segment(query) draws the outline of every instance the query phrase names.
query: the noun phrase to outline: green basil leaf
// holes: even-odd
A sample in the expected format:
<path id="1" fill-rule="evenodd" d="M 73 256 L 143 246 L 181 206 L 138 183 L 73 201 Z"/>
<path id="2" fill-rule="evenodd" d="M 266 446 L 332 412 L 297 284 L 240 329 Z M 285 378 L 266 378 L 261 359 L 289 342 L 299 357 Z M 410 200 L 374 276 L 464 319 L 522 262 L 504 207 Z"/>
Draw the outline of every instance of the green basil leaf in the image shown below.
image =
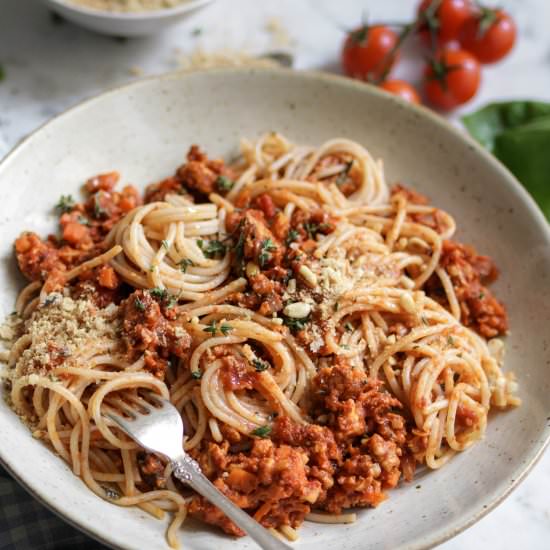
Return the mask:
<path id="1" fill-rule="evenodd" d="M 480 110 L 465 116 L 462 119 L 463 124 L 472 136 L 489 150 L 493 151 L 495 141 L 496 137 L 504 131 L 518 127 L 542 117 L 550 116 L 550 103 L 546 103 L 533 101 L 510 101 L 512 102 L 494 103 L 490 104 Z"/>
<path id="2" fill-rule="evenodd" d="M 478 111 L 466 116 L 462 120 L 469 133 L 490 151 L 515 175 L 536 201 L 546 217 L 550 222 L 550 103 L 530 101 L 513 101 L 511 102 L 490 104 Z"/>

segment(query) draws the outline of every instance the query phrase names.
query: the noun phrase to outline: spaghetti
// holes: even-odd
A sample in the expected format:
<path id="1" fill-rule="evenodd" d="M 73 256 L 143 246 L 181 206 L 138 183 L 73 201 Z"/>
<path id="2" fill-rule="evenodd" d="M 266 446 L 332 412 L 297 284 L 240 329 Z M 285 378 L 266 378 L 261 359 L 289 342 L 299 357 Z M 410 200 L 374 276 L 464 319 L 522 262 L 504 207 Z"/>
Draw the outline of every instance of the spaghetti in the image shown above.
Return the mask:
<path id="1" fill-rule="evenodd" d="M 80 205 L 66 199 L 60 219 L 62 238 L 45 240 L 26 232 L 16 242 L 16 255 L 22 272 L 32 281 L 19 295 L 16 314 L 2 334 L 10 340 L 7 383 L 12 406 L 98 496 L 123 506 L 139 506 L 159 518 L 167 511 L 175 515 L 167 534 L 169 545 L 177 547 L 177 530 L 188 513 L 238 536 L 243 533 L 209 503 L 180 486 L 161 459 L 142 451 L 104 415 L 139 408 L 149 390 L 169 398 L 182 414 L 186 430 L 185 447 L 216 486 L 264 525 L 293 540 L 302 520 L 344 524 L 356 520 L 348 508 L 378 505 L 401 478 L 411 479 L 417 462 L 436 470 L 484 436 L 489 409 L 519 405 L 513 376 L 502 371 L 503 342 L 498 337 L 507 331 L 506 310 L 486 286 L 498 275 L 492 260 L 452 240 L 456 224 L 450 215 L 428 204 L 424 197 L 399 185 L 387 188 L 382 167 L 359 143 L 335 138 L 318 148 L 296 145 L 274 132 L 253 143 L 243 140 L 241 157 L 230 165 L 210 159 L 194 145 L 175 175 L 147 188 L 144 204 L 135 189 L 114 190 L 118 174 L 99 175 L 85 185 L 91 197 Z"/>

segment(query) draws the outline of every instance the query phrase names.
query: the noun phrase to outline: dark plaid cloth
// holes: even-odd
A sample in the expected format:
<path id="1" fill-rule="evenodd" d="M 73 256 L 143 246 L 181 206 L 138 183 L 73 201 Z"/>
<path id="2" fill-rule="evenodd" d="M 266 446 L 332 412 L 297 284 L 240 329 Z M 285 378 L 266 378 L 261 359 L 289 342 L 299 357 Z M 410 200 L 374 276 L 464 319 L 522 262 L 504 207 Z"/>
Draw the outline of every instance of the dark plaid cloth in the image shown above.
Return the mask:
<path id="1" fill-rule="evenodd" d="M 62 520 L 35 500 L 0 466 L 0 549 L 13 550 L 108 550 L 105 546 L 91 539 Z"/>

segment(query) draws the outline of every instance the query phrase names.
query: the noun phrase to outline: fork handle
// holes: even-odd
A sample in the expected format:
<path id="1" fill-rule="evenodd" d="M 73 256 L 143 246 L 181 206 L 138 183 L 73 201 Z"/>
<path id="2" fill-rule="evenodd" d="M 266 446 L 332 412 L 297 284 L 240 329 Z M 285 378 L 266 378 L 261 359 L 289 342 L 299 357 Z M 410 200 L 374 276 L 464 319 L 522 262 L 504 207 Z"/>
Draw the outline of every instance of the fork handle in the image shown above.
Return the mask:
<path id="1" fill-rule="evenodd" d="M 215 487 L 201 471 L 197 463 L 189 457 L 186 456 L 179 459 L 171 461 L 172 470 L 176 477 L 193 488 L 197 492 L 218 508 L 239 527 L 244 531 L 264 550 L 291 550 L 291 547 L 279 540 L 258 522 L 236 505 Z"/>

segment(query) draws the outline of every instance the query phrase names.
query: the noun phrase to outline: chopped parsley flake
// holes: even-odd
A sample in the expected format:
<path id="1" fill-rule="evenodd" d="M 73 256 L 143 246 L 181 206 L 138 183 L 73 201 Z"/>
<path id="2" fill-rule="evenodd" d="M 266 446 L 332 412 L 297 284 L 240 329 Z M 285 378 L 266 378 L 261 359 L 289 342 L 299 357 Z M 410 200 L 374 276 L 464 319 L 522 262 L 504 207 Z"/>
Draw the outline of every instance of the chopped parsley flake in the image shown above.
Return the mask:
<path id="1" fill-rule="evenodd" d="M 239 237 L 235 246 L 235 253 L 238 260 L 242 259 L 244 255 L 244 247 L 245 239 L 244 232 L 241 230 L 239 234 Z"/>
<path id="2" fill-rule="evenodd" d="M 75 205 L 75 201 L 71 195 L 61 195 L 59 200 L 55 207 L 60 213 L 64 213 L 69 212 L 73 209 Z"/>
<path id="3" fill-rule="evenodd" d="M 270 435 L 272 430 L 271 426 L 267 425 L 256 428 L 250 434 L 261 438 L 268 438 Z"/>
<path id="4" fill-rule="evenodd" d="M 333 311 L 336 312 L 338 311 L 339 307 L 339 303 L 337 302 L 336 301 L 333 305 Z"/>
<path id="5" fill-rule="evenodd" d="M 293 242 L 297 241 L 300 235 L 299 233 L 300 232 L 295 229 L 291 229 L 288 233 L 286 240 L 287 245 Z"/>
<path id="6" fill-rule="evenodd" d="M 353 331 L 353 326 L 350 322 L 346 322 L 344 326 L 346 331 L 351 332 Z"/>
<path id="7" fill-rule="evenodd" d="M 84 216 L 80 215 L 79 217 L 78 215 L 78 222 L 82 225 L 86 226 L 90 226 L 91 225 L 90 221 L 86 218 Z"/>
<path id="8" fill-rule="evenodd" d="M 167 240 L 162 240 L 161 243 L 162 247 L 163 247 L 167 250 L 169 250 L 169 244 Z"/>
<path id="9" fill-rule="evenodd" d="M 479 293 L 478 299 L 480 299 L 480 300 L 484 299 L 485 295 L 482 291 L 481 293 Z"/>
<path id="10" fill-rule="evenodd" d="M 306 230 L 309 239 L 314 239 L 317 232 L 319 228 L 318 224 L 312 223 L 305 223 L 304 225 L 304 229 Z"/>
<path id="11" fill-rule="evenodd" d="M 309 320 L 309 316 L 304 318 L 299 319 L 291 317 L 285 317 L 282 322 L 293 332 L 298 332 L 304 329 L 306 325 Z"/>
<path id="12" fill-rule="evenodd" d="M 194 265 L 193 261 L 187 258 L 184 259 L 179 262 L 180 271 L 181 270 L 185 274 L 189 266 L 193 266 Z"/>
<path id="13" fill-rule="evenodd" d="M 447 339 L 448 344 L 452 346 L 455 342 L 452 336 L 449 335 Z"/>
<path id="14" fill-rule="evenodd" d="M 202 376 L 202 372 L 200 371 L 192 371 L 191 376 L 195 379 L 200 379 Z"/>
<path id="15" fill-rule="evenodd" d="M 197 244 L 203 253 L 205 257 L 211 259 L 217 257 L 215 256 L 224 255 L 226 251 L 226 246 L 222 242 L 218 240 L 204 241 L 200 239 L 197 240 Z"/>
<path id="16" fill-rule="evenodd" d="M 222 333 L 226 337 L 230 331 L 234 329 L 230 324 L 223 323 L 218 327 L 216 320 L 211 321 L 202 331 L 207 332 L 214 336 L 215 336 L 218 331 Z"/>
<path id="17" fill-rule="evenodd" d="M 44 306 L 48 306 L 55 303 L 57 300 L 57 294 L 50 294 L 50 295 L 46 297 L 43 304 Z"/>
<path id="18" fill-rule="evenodd" d="M 315 223 L 304 223 L 304 227 L 310 239 L 315 239 L 318 232 L 329 230 L 331 226 L 327 223 L 323 223 L 319 224 Z"/>
<path id="19" fill-rule="evenodd" d="M 234 185 L 235 182 L 233 181 L 229 178 L 225 176 L 222 175 L 217 178 L 215 183 L 218 190 L 221 191 L 227 191 L 231 190 Z"/>
<path id="20" fill-rule="evenodd" d="M 162 300 L 166 299 L 168 295 L 168 291 L 165 289 L 157 287 L 154 288 L 150 290 L 149 291 L 150 295 L 155 298 L 158 299 Z"/>
<path id="21" fill-rule="evenodd" d="M 227 336 L 230 331 L 234 329 L 233 328 L 232 326 L 225 323 L 222 323 L 220 327 L 220 330 L 224 336 Z"/>
<path id="22" fill-rule="evenodd" d="M 137 309 L 142 312 L 146 311 L 146 307 L 143 301 L 139 298 L 135 298 L 134 304 L 136 308 Z"/>
<path id="23" fill-rule="evenodd" d="M 255 358 L 252 362 L 256 370 L 256 371 L 261 372 L 266 370 L 269 368 L 269 364 L 265 361 Z"/>
<path id="24" fill-rule="evenodd" d="M 260 252 L 258 258 L 258 260 L 260 267 L 264 267 L 270 259 L 271 252 L 277 249 L 277 245 L 269 238 L 264 240 L 261 244 Z"/>

